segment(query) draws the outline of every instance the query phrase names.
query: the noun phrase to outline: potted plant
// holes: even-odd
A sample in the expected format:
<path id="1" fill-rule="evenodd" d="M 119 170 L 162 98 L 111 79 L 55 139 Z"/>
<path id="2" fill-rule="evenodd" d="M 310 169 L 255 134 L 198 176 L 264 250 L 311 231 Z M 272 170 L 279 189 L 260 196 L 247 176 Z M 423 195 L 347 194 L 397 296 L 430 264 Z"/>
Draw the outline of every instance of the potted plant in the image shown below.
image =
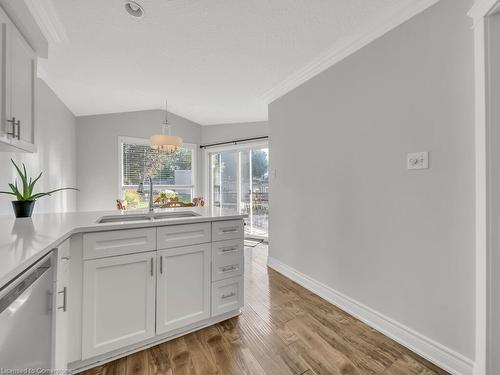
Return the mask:
<path id="1" fill-rule="evenodd" d="M 12 202 L 13 207 L 16 218 L 25 217 L 31 217 L 36 200 L 42 197 L 50 195 L 55 192 L 65 190 L 79 190 L 75 188 L 61 188 L 46 192 L 34 193 L 33 192 L 35 185 L 42 176 L 42 171 L 34 180 L 30 177 L 28 177 L 24 162 L 22 165 L 22 171 L 15 162 L 11 159 L 12 164 L 14 165 L 21 180 L 22 185 L 19 189 L 16 178 L 14 184 L 10 183 L 9 184 L 11 191 L 0 191 L 0 194 L 6 194 L 15 196 L 17 200 Z"/>

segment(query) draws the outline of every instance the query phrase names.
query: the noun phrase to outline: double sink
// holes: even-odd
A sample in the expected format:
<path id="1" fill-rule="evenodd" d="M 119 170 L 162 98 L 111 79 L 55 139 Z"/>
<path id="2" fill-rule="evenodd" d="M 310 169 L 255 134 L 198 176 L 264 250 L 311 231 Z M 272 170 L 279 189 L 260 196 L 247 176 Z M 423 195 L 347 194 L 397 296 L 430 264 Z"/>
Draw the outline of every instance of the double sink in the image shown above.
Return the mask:
<path id="1" fill-rule="evenodd" d="M 181 218 L 196 217 L 201 215 L 192 211 L 182 211 L 178 212 L 158 213 L 127 214 L 103 216 L 97 220 L 97 224 L 111 223 L 130 222 L 137 221 L 141 222 L 148 221 L 164 220 Z"/>

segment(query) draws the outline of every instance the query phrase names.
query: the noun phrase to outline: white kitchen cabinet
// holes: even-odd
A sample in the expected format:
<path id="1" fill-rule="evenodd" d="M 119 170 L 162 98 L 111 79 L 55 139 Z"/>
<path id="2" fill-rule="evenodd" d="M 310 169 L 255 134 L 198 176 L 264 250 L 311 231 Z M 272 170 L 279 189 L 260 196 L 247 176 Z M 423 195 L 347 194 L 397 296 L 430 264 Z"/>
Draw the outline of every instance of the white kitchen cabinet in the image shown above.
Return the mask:
<path id="1" fill-rule="evenodd" d="M 241 239 L 229 240 L 212 243 L 212 281 L 217 281 L 237 276 L 243 275 L 244 263 L 244 245 Z"/>
<path id="2" fill-rule="evenodd" d="M 212 223 L 212 241 L 223 241 L 233 239 L 242 239 L 244 236 L 244 221 L 240 219 L 236 220 L 217 221 Z"/>
<path id="3" fill-rule="evenodd" d="M 197 223 L 195 224 L 189 224 L 165 226 L 157 228 L 157 249 L 164 249 L 197 244 L 206 243 L 211 241 L 211 223 Z"/>
<path id="4" fill-rule="evenodd" d="M 159 250 L 157 255 L 158 265 L 157 306 L 156 331 L 157 335 L 201 321 L 210 317 L 210 294 L 211 278 L 210 273 L 211 251 L 211 244 L 195 245 L 163 250 Z"/>
<path id="5" fill-rule="evenodd" d="M 92 259 L 132 253 L 144 252 L 156 250 L 156 228 L 139 228 L 135 229 L 121 230 L 87 233 L 83 235 L 83 260 Z"/>
<path id="6" fill-rule="evenodd" d="M 236 277 L 222 280 L 212 283 L 212 316 L 214 316 L 240 309 L 244 303 L 244 281 L 243 276 Z"/>
<path id="7" fill-rule="evenodd" d="M 83 279 L 82 330 L 82 359 L 88 358 L 130 345 L 151 338 L 155 335 L 155 297 L 156 275 L 156 252 L 153 251 L 84 261 Z"/>
<path id="8" fill-rule="evenodd" d="M 66 239 L 57 249 L 56 285 L 55 289 L 57 294 L 55 301 L 54 325 L 53 362 L 53 367 L 57 369 L 67 369 L 68 359 L 67 347 L 68 343 L 68 309 L 69 277 L 70 241 Z"/>
<path id="9" fill-rule="evenodd" d="M 0 64 L 2 75 L 1 88 L 2 96 L 0 101 L 1 111 L 0 142 L 0 150 L 35 152 L 36 98 L 37 60 L 36 54 L 4 12 L 0 9 L 1 43 L 1 50 L 2 58 Z"/>

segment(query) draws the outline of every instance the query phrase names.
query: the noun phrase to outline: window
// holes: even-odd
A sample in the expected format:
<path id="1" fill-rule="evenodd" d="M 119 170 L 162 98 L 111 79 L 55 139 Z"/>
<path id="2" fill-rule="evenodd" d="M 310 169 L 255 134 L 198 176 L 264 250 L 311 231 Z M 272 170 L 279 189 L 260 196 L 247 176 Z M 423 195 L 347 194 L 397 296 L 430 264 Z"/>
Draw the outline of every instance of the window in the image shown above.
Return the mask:
<path id="1" fill-rule="evenodd" d="M 174 196 L 178 197 L 179 201 L 187 203 L 191 202 L 194 195 L 195 185 L 196 145 L 190 144 L 184 144 L 180 150 L 172 154 L 168 154 L 164 152 L 151 149 L 149 145 L 149 139 L 120 137 L 119 143 L 120 155 L 120 195 L 127 203 L 128 208 L 144 208 L 148 206 L 149 198 L 149 186 L 145 183 L 143 195 L 137 192 L 139 184 L 148 176 L 152 178 L 154 185 L 154 197 L 165 191 L 169 197 Z"/>

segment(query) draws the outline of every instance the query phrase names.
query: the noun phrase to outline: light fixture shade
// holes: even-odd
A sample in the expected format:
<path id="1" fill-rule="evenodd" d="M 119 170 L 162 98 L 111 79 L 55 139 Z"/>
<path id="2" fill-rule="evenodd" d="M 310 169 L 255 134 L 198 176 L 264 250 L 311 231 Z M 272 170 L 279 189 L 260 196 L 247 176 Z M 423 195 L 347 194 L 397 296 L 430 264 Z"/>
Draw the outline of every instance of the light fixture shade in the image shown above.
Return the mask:
<path id="1" fill-rule="evenodd" d="M 150 140 L 151 144 L 151 148 L 168 152 L 174 152 L 182 147 L 182 139 L 181 137 L 165 134 L 156 134 L 151 136 Z"/>

